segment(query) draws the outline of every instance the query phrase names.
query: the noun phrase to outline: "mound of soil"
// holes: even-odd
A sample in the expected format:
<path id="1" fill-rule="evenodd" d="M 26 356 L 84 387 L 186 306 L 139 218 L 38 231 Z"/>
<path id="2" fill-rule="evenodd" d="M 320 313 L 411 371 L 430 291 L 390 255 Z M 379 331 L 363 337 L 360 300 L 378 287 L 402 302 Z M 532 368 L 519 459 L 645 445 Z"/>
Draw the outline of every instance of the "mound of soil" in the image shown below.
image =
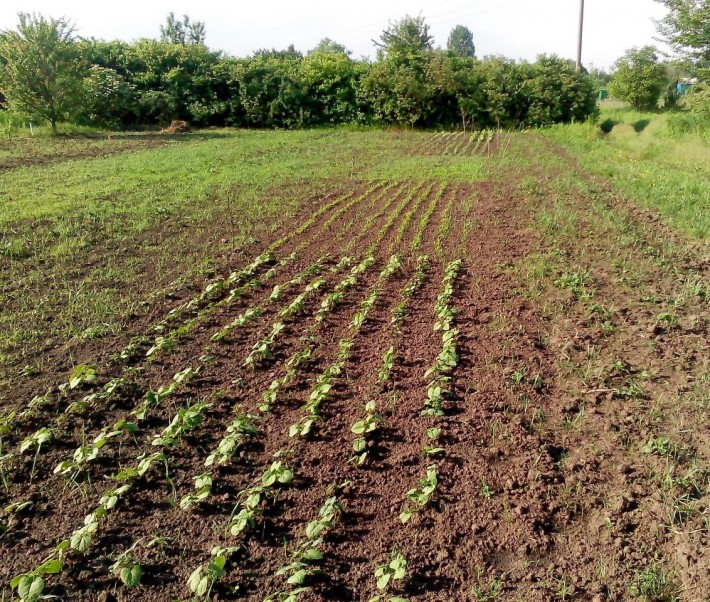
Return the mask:
<path id="1" fill-rule="evenodd" d="M 162 133 L 173 134 L 186 133 L 190 131 L 190 127 L 188 122 L 180 120 L 173 120 L 169 126 L 161 131 Z"/>

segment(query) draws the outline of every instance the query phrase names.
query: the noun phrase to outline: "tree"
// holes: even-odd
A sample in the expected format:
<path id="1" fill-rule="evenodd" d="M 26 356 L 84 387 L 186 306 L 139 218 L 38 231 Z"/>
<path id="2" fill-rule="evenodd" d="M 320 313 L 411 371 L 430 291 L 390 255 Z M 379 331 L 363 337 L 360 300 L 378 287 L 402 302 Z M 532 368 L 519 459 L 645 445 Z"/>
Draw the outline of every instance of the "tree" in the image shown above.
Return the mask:
<path id="1" fill-rule="evenodd" d="M 452 29 L 447 42 L 447 50 L 454 55 L 460 57 L 475 57 L 475 46 L 473 40 L 473 35 L 470 29 L 462 25 L 457 25 Z"/>
<path id="2" fill-rule="evenodd" d="M 609 86 L 611 94 L 630 103 L 633 107 L 639 110 L 652 110 L 657 108 L 659 99 L 667 84 L 667 76 L 665 67 L 659 63 L 658 56 L 655 48 L 651 46 L 647 46 L 640 48 L 633 48 L 625 53 L 615 64 L 615 70 Z"/>
<path id="3" fill-rule="evenodd" d="M 431 98 L 429 89 L 424 78 L 418 70 L 410 65 L 396 62 L 390 58 L 377 63 L 362 77 L 358 91 L 358 98 L 369 107 L 376 122 L 413 126 L 420 124 L 427 118 L 431 111 Z"/>
<path id="4" fill-rule="evenodd" d="M 352 54 L 345 46 L 331 39 L 326 37 L 319 42 L 319 43 L 313 50 L 309 51 L 309 54 L 317 53 L 328 54 L 342 54 L 349 56 Z"/>
<path id="5" fill-rule="evenodd" d="M 134 115 L 136 103 L 135 86 L 127 83 L 123 77 L 114 70 L 96 65 L 92 65 L 84 81 L 84 91 L 81 111 L 78 117 L 78 121 L 85 124 L 116 129 L 120 129 L 129 116 Z"/>
<path id="6" fill-rule="evenodd" d="M 584 120 L 597 114 L 596 93 L 594 82 L 589 75 L 577 70 L 573 62 L 554 56 L 542 56 L 531 66 L 530 77 L 522 85 L 528 104 L 527 113 L 523 122 L 526 127 L 538 127 Z"/>
<path id="7" fill-rule="evenodd" d="M 665 6 L 669 11 L 668 15 L 658 23 L 658 30 L 664 40 L 682 56 L 687 57 L 700 68 L 710 71 L 710 0 L 655 0 Z"/>
<path id="8" fill-rule="evenodd" d="M 204 44 L 206 35 L 205 23 L 201 21 L 194 21 L 193 23 L 188 15 L 183 15 L 182 21 L 177 19 L 172 11 L 166 18 L 166 25 L 160 27 L 161 35 L 161 41 L 166 43 L 184 45 L 191 45 Z"/>
<path id="9" fill-rule="evenodd" d="M 407 15 L 400 20 L 389 24 L 388 28 L 381 33 L 379 41 L 373 40 L 374 45 L 378 47 L 378 53 L 382 58 L 386 57 L 397 62 L 406 63 L 419 62 L 426 52 L 431 50 L 433 46 L 433 37 L 429 32 L 429 27 L 421 15 L 414 17 Z"/>
<path id="10" fill-rule="evenodd" d="M 58 121 L 72 119 L 80 108 L 81 104 L 84 77 L 87 71 L 80 57 L 74 37 L 75 28 L 72 23 L 64 19 L 48 19 L 40 15 L 19 13 L 19 25 L 15 31 L 4 31 L 0 37 L 0 83 L 7 98 L 8 108 L 27 114 L 30 118 L 49 122 L 55 134 Z"/>

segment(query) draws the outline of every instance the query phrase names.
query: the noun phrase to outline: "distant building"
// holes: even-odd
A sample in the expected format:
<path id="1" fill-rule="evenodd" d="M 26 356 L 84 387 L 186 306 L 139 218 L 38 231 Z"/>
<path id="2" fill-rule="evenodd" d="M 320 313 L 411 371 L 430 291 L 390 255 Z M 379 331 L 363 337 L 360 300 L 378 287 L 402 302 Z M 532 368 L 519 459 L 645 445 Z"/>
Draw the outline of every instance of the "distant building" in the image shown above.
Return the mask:
<path id="1" fill-rule="evenodd" d="M 682 80 L 680 79 L 676 85 L 676 95 L 681 96 L 685 95 L 693 86 L 701 82 L 698 78 L 686 78 Z"/>

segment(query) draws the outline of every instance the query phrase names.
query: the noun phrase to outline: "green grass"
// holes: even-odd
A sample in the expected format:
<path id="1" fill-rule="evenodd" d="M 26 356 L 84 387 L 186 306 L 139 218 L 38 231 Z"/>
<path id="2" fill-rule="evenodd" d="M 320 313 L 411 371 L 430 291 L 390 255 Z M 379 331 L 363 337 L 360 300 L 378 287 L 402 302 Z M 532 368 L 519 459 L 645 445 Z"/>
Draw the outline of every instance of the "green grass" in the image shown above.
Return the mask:
<path id="1" fill-rule="evenodd" d="M 710 187 L 707 183 L 710 178 L 710 145 L 696 135 L 671 135 L 665 125 L 665 116 L 661 114 L 647 114 L 623 108 L 603 109 L 600 124 L 614 127 L 606 135 L 598 124 L 579 124 L 555 127 L 542 132 L 579 157 L 582 166 L 591 173 L 608 178 L 620 192 L 633 201 L 663 214 L 670 225 L 699 238 L 710 238 Z"/>

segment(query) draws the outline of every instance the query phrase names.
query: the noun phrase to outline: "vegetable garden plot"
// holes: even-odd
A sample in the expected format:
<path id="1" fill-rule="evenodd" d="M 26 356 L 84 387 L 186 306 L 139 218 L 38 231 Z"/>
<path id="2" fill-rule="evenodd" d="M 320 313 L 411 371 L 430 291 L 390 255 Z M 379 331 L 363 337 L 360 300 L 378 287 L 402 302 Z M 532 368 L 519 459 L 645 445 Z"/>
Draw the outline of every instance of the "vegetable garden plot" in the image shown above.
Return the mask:
<path id="1" fill-rule="evenodd" d="M 489 156 L 496 152 L 504 135 L 494 130 L 488 129 L 484 130 L 476 130 L 472 132 L 442 132 L 424 140 L 409 150 L 413 155 L 437 156 L 465 156 L 480 155 Z"/>
<path id="2" fill-rule="evenodd" d="M 608 277 L 606 288 L 591 289 L 605 274 L 592 276 L 598 248 L 557 254 L 553 260 L 586 262 L 582 271 L 568 268 L 549 282 L 563 292 L 538 299 L 516 279 L 515 268 L 541 247 L 527 215 L 546 199 L 523 202 L 513 186 L 424 179 L 366 181 L 336 195 L 241 265 L 168 312 L 111 359 L 81 366 L 35 398 L 21 399 L 0 426 L 2 524 L 0 577 L 6 598 L 33 600 L 48 594 L 65 599 L 176 600 L 516 600 L 581 599 L 596 595 L 594 577 L 576 562 L 565 528 L 582 537 L 587 511 L 596 517 L 607 508 L 583 488 L 605 490 L 595 469 L 604 459 L 578 460 L 576 454 L 587 453 L 579 423 L 592 408 L 575 405 L 588 389 L 569 389 L 567 368 L 553 352 L 559 331 L 551 331 L 549 308 L 562 301 L 581 329 L 600 312 L 605 298 L 629 302 Z M 604 586 L 619 592 L 647 567 L 631 553 Z M 673 458 L 673 477 L 680 483 L 681 449 L 656 436 L 648 454 Z M 473 153 L 478 141 L 442 134 L 430 140 L 457 154 Z M 689 500 L 676 517 L 675 529 L 687 523 L 703 494 L 687 480 Z M 605 537 L 622 518 L 613 515 L 589 537 L 607 551 L 616 548 Z M 622 394 L 634 394 L 627 374 L 609 381 Z M 630 529 L 618 537 L 650 539 Z M 617 457 L 629 451 L 619 446 L 604 451 Z M 575 469 L 589 475 L 586 485 L 575 478 Z M 580 341 L 572 341 L 570 354 L 579 352 Z M 604 445 L 604 430 L 594 444 Z"/>
<path id="3" fill-rule="evenodd" d="M 348 386 L 340 376 L 351 361 L 353 341 L 386 294 L 390 295 L 390 280 L 415 269 L 417 284 L 423 277 L 430 260 L 416 261 L 393 254 L 387 262 L 366 253 L 408 247 L 414 230 L 419 246 L 446 187 L 432 183 L 376 182 L 334 200 L 246 267 L 210 284 L 200 294 L 174 308 L 144 334 L 137 336 L 105 366 L 85 365 L 47 395 L 36 397 L 4 419 L 2 467 L 5 499 L 17 522 L 6 534 L 11 537 L 30 532 L 35 543 L 17 563 L 10 583 L 16 595 L 28 599 L 41 594 L 70 592 L 80 586 L 76 570 L 87 564 L 92 572 L 111 560 L 109 576 L 125 586 L 126 595 L 153 580 L 158 593 L 165 584 L 150 566 L 156 552 L 141 532 L 146 527 L 133 521 L 149 513 L 167 514 L 160 523 L 180 529 L 190 515 L 205 513 L 216 493 L 230 489 L 234 466 L 254 474 L 213 516 L 224 516 L 224 533 L 234 537 L 256 526 L 258 516 L 269 517 L 265 502 L 277 503 L 275 491 L 255 489 L 257 482 L 271 483 L 267 468 L 288 470 L 289 477 L 276 477 L 282 487 L 298 481 L 296 450 L 317 439 L 330 391 Z M 207 596 L 229 573 L 230 567 L 243 563 L 243 544 L 226 539 L 210 547 L 210 560 L 198 564 L 172 595 Z M 360 256 L 329 259 L 329 240 L 338 240 L 346 216 L 368 206 L 367 228 L 357 241 Z M 276 450 L 263 428 L 286 411 L 294 416 Z M 333 351 L 327 325 L 342 312 L 350 312 L 346 330 Z M 350 443 L 346 467 L 364 466 L 367 453 L 361 442 Z M 223 391 L 235 387 L 258 392 L 232 406 Z M 367 413 L 363 435 L 372 435 L 376 407 L 362 404 Z M 263 443 L 276 458 L 269 460 L 259 451 L 250 466 L 247 453 Z M 295 413 L 292 406 L 304 385 L 310 390 L 306 404 Z M 307 371 L 329 361 L 317 374 Z M 52 417 L 54 407 L 64 411 Z M 395 361 L 393 346 L 389 366 Z"/>

